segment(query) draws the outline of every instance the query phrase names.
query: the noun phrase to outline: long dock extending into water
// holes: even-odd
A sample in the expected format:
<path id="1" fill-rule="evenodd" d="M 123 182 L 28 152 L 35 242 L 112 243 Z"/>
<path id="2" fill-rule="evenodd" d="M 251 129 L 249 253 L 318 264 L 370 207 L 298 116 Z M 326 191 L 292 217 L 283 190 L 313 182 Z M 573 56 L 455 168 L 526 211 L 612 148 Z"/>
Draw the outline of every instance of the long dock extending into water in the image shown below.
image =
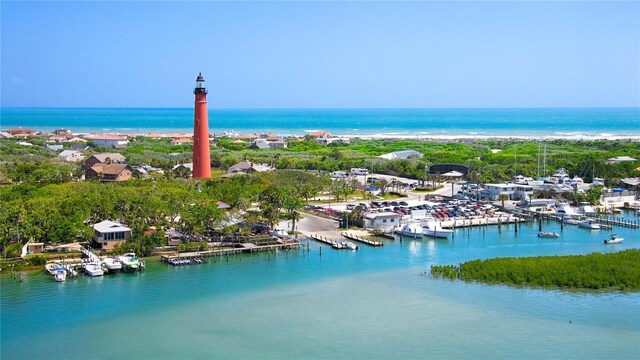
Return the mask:
<path id="1" fill-rule="evenodd" d="M 369 240 L 364 238 L 358 237 L 357 235 L 345 232 L 344 231 L 341 235 L 346 238 L 355 241 L 376 247 L 382 246 L 385 244 L 382 242 Z"/>
<path id="2" fill-rule="evenodd" d="M 202 251 L 178 253 L 161 255 L 161 261 L 169 263 L 171 260 L 180 259 L 191 259 L 199 257 L 219 256 L 226 255 L 234 255 L 243 253 L 247 253 L 267 251 L 274 251 L 298 247 L 300 243 L 296 240 L 280 240 L 275 244 L 261 245 L 257 245 L 253 243 L 243 243 L 238 247 L 224 247 Z"/>

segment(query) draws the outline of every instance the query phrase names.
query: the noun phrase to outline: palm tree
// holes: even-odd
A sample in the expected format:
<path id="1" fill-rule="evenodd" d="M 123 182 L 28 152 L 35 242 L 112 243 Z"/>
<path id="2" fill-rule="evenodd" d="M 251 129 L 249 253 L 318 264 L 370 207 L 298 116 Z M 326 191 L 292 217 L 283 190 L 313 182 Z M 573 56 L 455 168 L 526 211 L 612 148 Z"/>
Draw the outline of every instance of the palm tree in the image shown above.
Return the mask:
<path id="1" fill-rule="evenodd" d="M 507 195 L 503 194 L 502 194 L 498 196 L 497 200 L 501 201 L 502 202 L 502 206 L 504 209 L 505 205 L 505 200 L 509 200 L 509 197 Z"/>

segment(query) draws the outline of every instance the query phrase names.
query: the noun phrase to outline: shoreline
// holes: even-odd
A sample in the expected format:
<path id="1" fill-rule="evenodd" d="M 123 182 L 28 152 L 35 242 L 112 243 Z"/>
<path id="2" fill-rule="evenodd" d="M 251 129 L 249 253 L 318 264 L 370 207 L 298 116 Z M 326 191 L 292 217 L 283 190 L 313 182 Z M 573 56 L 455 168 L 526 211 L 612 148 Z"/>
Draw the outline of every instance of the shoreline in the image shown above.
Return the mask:
<path id="1" fill-rule="evenodd" d="M 367 140 L 409 140 L 441 142 L 446 141 L 509 140 L 523 140 L 549 141 L 560 140 L 587 141 L 640 141 L 640 133 L 634 134 L 620 134 L 596 132 L 543 132 L 536 134 L 521 134 L 517 132 L 497 134 L 490 134 L 486 131 L 468 131 L 441 133 L 431 133 L 424 131 L 411 133 L 402 131 L 388 132 L 354 133 L 344 132 L 343 128 L 341 133 L 334 133 L 332 137 Z M 165 135 L 178 133 L 189 135 L 193 132 L 193 128 L 93 128 L 89 127 L 83 128 L 69 128 L 74 136 L 78 136 L 92 134 L 103 135 L 107 134 L 124 135 L 131 137 L 147 137 L 151 134 Z M 223 137 L 224 132 L 234 132 L 238 134 L 248 134 L 255 135 L 273 133 L 280 137 L 303 137 L 307 134 L 322 129 L 300 131 L 296 130 L 242 129 L 238 131 L 234 129 L 210 129 L 210 133 L 216 137 Z M 34 130 L 43 134 L 51 133 L 55 128 L 45 126 L 1 125 L 0 132 L 4 132 L 11 128 L 20 127 Z M 63 125 L 56 128 L 65 128 Z"/>

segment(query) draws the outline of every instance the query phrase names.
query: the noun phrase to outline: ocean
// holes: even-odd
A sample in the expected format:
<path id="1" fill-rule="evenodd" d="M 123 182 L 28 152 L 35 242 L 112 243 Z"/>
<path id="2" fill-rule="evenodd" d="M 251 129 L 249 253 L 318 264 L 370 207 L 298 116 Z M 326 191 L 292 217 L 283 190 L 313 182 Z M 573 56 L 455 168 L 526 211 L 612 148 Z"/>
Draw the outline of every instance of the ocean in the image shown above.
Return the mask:
<path id="1" fill-rule="evenodd" d="M 494 285 L 432 278 L 426 273 L 432 264 L 455 264 L 477 258 L 579 254 L 620 251 L 640 247 L 640 230 L 617 227 L 613 230 L 626 239 L 623 244 L 603 245 L 609 231 L 593 231 L 546 221 L 542 230 L 560 232 L 558 239 L 538 239 L 538 224 L 523 224 L 516 234 L 513 225 L 455 230 L 455 236 L 447 240 L 386 240 L 383 248 L 363 246 L 357 251 L 329 249 L 311 240 L 309 252 L 298 250 L 276 254 L 259 253 L 211 260 L 206 264 L 175 268 L 150 257 L 145 272 L 111 275 L 98 278 L 83 276 L 59 284 L 41 272 L 24 274 L 0 276 L 1 359 L 199 359 L 635 359 L 640 358 L 640 293 L 545 289 Z M 638 221 L 637 215 L 627 212 L 626 217 Z"/>
<path id="2" fill-rule="evenodd" d="M 303 135 L 312 130 L 324 130 L 336 135 L 369 137 L 440 138 L 465 138 L 508 137 L 525 138 L 640 139 L 640 108 L 568 108 L 540 109 L 221 109 L 209 108 L 209 125 L 211 133 L 219 134 L 231 130 L 241 133 L 253 133 L 274 132 L 280 135 Z M 78 133 L 95 132 L 108 133 L 145 134 L 151 132 L 165 133 L 180 132 L 193 132 L 193 108 L 1 108 L 0 130 L 18 126 L 27 127 L 45 132 L 57 128 L 67 128 Z"/>

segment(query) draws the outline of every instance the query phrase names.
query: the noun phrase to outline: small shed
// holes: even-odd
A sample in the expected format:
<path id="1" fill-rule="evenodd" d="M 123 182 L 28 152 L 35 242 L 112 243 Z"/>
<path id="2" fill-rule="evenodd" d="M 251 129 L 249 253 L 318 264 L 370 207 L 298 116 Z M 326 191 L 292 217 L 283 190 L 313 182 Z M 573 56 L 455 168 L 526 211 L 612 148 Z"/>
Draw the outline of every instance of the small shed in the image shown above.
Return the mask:
<path id="1" fill-rule="evenodd" d="M 27 245 L 27 249 L 28 253 L 42 253 L 44 249 L 44 243 L 28 243 Z"/>

